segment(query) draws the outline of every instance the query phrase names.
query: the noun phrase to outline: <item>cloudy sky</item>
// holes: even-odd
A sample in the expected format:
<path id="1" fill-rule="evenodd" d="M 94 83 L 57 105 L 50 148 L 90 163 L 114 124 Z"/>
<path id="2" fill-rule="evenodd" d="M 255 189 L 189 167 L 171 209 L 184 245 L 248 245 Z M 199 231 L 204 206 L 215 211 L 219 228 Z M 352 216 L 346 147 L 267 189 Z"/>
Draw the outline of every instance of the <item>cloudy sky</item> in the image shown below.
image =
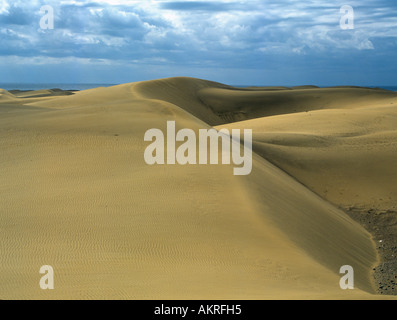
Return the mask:
<path id="1" fill-rule="evenodd" d="M 328 85 L 397 85 L 397 0 L 307 0 L 303 1 L 287 0 L 250 0 L 186 1 L 74 0 L 57 1 L 51 0 L 0 0 L 0 82 L 37 83 L 120 83 L 176 76 L 192 76 L 237 85 L 292 85 L 305 84 Z M 341 15 L 340 9 L 344 4 L 354 8 L 354 29 L 343 30 L 340 25 Z M 50 5 L 54 11 L 54 29 L 41 30 L 40 21 L 44 15 L 39 9 L 44 5 Z"/>

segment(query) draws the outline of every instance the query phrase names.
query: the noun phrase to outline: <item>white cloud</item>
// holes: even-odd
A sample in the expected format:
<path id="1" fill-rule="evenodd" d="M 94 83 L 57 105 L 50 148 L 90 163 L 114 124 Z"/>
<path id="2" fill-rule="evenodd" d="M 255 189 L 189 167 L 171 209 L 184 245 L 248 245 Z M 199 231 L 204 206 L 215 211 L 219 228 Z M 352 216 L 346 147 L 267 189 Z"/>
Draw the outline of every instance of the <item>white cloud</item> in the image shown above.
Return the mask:
<path id="1" fill-rule="evenodd" d="M 0 0 L 0 14 L 5 14 L 9 13 L 8 10 L 9 6 L 6 0 Z"/>

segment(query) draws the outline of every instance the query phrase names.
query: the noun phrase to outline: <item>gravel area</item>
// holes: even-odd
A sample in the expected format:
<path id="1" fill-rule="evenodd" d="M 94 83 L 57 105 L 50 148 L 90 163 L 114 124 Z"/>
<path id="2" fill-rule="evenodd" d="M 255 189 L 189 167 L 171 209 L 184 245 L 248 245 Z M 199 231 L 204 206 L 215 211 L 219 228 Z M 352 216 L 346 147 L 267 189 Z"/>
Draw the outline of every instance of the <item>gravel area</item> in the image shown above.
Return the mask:
<path id="1" fill-rule="evenodd" d="M 387 210 L 389 211 L 380 211 L 373 209 L 369 209 L 351 207 L 345 208 L 345 212 L 352 218 L 358 222 L 370 232 L 376 244 L 380 259 L 380 264 L 373 270 L 377 292 L 384 295 L 397 295 L 397 211 Z"/>

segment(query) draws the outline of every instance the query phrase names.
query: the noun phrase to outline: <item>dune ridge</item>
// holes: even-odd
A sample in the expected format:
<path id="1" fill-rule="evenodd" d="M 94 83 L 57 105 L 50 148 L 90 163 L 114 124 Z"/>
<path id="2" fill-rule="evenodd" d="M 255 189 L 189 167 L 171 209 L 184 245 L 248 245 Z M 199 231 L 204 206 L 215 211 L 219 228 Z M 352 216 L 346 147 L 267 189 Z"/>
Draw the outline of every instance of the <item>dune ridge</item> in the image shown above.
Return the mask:
<path id="1" fill-rule="evenodd" d="M 316 153 L 314 149 L 338 145 L 344 134 L 353 139 L 355 134 L 339 123 L 338 108 L 355 117 L 358 111 L 369 114 L 377 102 L 383 111 L 392 109 L 396 94 L 368 89 L 334 89 L 296 88 L 283 90 L 234 88 L 222 84 L 191 78 L 172 78 L 87 90 L 64 96 L 32 94 L 16 97 L 0 92 L 0 141 L 2 152 L 0 156 L 0 187 L 3 197 L 0 207 L 0 251 L 2 258 L 2 271 L 0 275 L 0 299 L 13 299 L 174 299 L 376 299 L 372 269 L 379 261 L 374 242 L 368 232 L 334 205 L 324 200 L 315 183 L 317 172 L 299 159 L 298 154 L 320 157 L 324 151 Z M 165 129 L 167 119 L 176 121 L 177 129 L 190 128 L 196 131 L 202 128 L 254 128 L 255 150 L 252 175 L 246 177 L 234 177 L 231 166 L 147 166 L 142 157 L 147 144 L 143 141 L 144 132 L 152 128 Z M 39 290 L 39 267 L 45 264 L 54 265 L 56 288 L 53 292 Z M 356 270 L 356 290 L 344 291 L 339 288 L 339 267 L 351 264 Z M 326 117 L 334 114 L 337 131 L 307 118 L 317 115 Z M 312 139 L 316 127 L 322 129 L 315 133 L 321 138 Z M 11 105 L 3 97 L 17 101 Z M 391 117 L 384 122 L 392 125 Z M 335 164 L 330 160 L 324 166 Z"/>

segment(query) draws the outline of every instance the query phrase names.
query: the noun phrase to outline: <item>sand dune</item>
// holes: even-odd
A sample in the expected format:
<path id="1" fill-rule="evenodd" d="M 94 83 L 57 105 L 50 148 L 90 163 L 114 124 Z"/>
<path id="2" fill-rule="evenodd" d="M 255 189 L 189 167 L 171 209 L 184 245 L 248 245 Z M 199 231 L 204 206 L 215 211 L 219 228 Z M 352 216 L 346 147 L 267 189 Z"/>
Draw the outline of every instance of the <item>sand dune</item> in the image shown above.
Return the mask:
<path id="1" fill-rule="evenodd" d="M 43 90 L 29 91 L 14 90 L 9 93 L 12 93 L 15 97 L 22 98 L 38 98 L 45 97 L 62 96 L 66 96 L 71 95 L 74 93 L 71 91 L 66 91 L 59 89 L 47 89 Z"/>
<path id="2" fill-rule="evenodd" d="M 348 204 L 352 193 L 363 205 L 372 191 L 374 198 L 389 196 L 395 200 L 390 176 L 381 191 L 372 186 L 375 175 L 380 183 L 388 175 L 395 174 L 392 168 L 395 134 L 394 93 L 370 89 L 338 88 L 330 89 L 296 88 L 237 89 L 213 82 L 187 78 L 172 78 L 82 91 L 69 96 L 46 95 L 52 92 L 14 96 L 4 91 L 0 91 L 0 187 L 2 198 L 0 205 L 0 254 L 2 260 L 0 278 L 0 299 L 256 299 L 376 299 L 372 269 L 379 261 L 374 242 L 368 232 L 331 203 Z M 147 166 L 143 157 L 147 144 L 143 138 L 146 131 L 153 128 L 166 129 L 166 120 L 175 120 L 178 128 L 202 129 L 217 125 L 229 128 L 254 128 L 255 150 L 252 175 L 244 177 L 233 176 L 233 167 L 220 165 L 196 166 Z M 339 268 L 343 265 L 354 265 L 356 276 L 356 290 L 344 291 L 339 288 Z M 44 291 L 39 288 L 40 266 L 49 264 L 55 268 L 55 291 Z M 323 199 L 323 180 L 327 188 L 328 202 Z M 373 155 L 383 166 L 372 167 Z M 372 175 L 359 175 L 370 168 L 374 170 Z M 339 187 L 349 191 L 338 197 Z M 227 124 L 240 118 L 246 121 Z"/>
<path id="3" fill-rule="evenodd" d="M 257 119 L 228 125 L 227 128 L 252 128 L 254 132 L 254 148 L 256 152 L 271 161 L 323 197 L 335 204 L 345 207 L 353 206 L 379 209 L 384 210 L 393 209 L 397 211 L 397 189 L 395 185 L 397 154 L 397 124 L 396 120 L 397 112 L 397 94 L 393 100 L 381 101 L 370 106 L 366 105 L 361 108 L 337 110 L 326 110 Z"/>
<path id="4" fill-rule="evenodd" d="M 3 89 L 0 89 L 0 101 L 4 102 L 4 101 L 8 100 L 12 100 L 16 97 L 7 91 Z"/>
<path id="5" fill-rule="evenodd" d="M 231 122 L 285 114 L 307 112 L 316 110 L 333 109 L 346 109 L 350 108 L 363 107 L 380 102 L 387 103 L 395 98 L 395 93 L 386 91 L 379 91 L 371 89 L 326 88 L 324 89 L 300 89 L 281 91 L 240 91 L 217 88 L 209 88 L 200 90 L 199 96 L 203 103 L 211 107 L 213 111 L 227 123 Z"/>

